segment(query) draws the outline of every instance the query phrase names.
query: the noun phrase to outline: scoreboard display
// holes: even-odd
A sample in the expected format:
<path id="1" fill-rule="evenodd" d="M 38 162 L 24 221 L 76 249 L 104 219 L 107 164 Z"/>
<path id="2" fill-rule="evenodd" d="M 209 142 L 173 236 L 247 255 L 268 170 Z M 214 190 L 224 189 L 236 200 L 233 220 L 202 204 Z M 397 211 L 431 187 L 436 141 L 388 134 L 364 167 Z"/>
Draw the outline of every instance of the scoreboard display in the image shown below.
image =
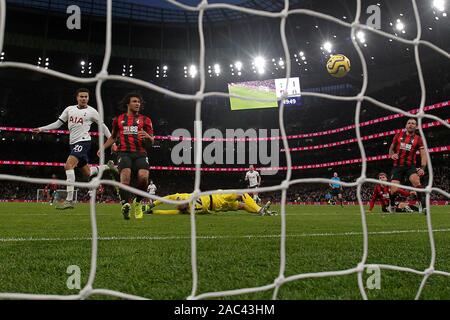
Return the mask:
<path id="1" fill-rule="evenodd" d="M 301 106 L 301 95 L 300 82 L 298 77 L 288 79 L 284 78 L 232 83 L 228 83 L 228 88 L 229 94 L 238 95 L 248 99 L 241 99 L 233 97 L 230 97 L 231 110 L 259 109 L 264 108 L 278 108 L 281 104 L 282 97 L 285 96 L 284 102 L 285 106 Z M 263 99 L 267 101 L 264 101 L 251 100 L 253 99 Z"/>

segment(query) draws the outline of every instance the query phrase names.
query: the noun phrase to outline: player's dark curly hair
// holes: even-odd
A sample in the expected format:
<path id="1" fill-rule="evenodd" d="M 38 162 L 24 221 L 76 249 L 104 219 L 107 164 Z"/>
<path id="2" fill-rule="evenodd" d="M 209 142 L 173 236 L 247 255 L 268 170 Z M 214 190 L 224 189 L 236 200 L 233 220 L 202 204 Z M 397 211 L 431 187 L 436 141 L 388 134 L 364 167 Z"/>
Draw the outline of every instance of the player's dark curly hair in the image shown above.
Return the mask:
<path id="1" fill-rule="evenodd" d="M 76 90 L 75 93 L 75 97 L 77 97 L 79 93 L 88 93 L 89 96 L 90 94 L 90 93 L 89 89 L 85 88 L 80 88 Z"/>
<path id="2" fill-rule="evenodd" d="M 141 93 L 137 92 L 130 92 L 126 94 L 119 103 L 120 107 L 125 109 L 126 110 L 131 98 L 136 97 L 140 100 L 141 104 L 141 109 L 143 109 L 145 102 Z"/>

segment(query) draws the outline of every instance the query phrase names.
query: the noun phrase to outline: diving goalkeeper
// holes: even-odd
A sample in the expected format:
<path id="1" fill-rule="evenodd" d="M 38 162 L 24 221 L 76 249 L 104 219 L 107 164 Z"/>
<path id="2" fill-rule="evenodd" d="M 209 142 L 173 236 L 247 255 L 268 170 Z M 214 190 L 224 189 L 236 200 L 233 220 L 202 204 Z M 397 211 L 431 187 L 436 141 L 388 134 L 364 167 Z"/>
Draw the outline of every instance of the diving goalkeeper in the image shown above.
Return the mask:
<path id="1" fill-rule="evenodd" d="M 234 193 L 230 194 L 215 194 L 204 196 L 200 196 L 195 203 L 195 212 L 201 214 L 207 214 L 215 212 L 221 212 L 245 210 L 247 212 L 260 215 L 260 216 L 271 215 L 277 215 L 276 212 L 268 210 L 270 206 L 271 202 L 269 201 L 262 207 L 257 204 L 249 194 L 245 193 L 241 195 Z M 189 204 L 178 205 L 176 209 L 168 210 L 154 210 L 155 207 L 164 203 L 163 201 L 157 200 L 152 204 L 148 205 L 145 213 L 159 215 L 172 215 L 189 213 Z M 164 199 L 171 200 L 186 200 L 190 198 L 192 194 L 186 193 L 178 193 L 163 197 Z"/>

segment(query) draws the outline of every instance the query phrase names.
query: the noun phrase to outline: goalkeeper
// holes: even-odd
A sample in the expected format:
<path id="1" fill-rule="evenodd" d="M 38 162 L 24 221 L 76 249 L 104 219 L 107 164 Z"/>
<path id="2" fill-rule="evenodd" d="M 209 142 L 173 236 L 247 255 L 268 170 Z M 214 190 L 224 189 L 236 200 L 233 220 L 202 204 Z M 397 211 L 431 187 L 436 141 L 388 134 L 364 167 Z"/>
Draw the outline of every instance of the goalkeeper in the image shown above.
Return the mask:
<path id="1" fill-rule="evenodd" d="M 204 196 L 200 196 L 195 203 L 195 212 L 201 214 L 207 214 L 215 212 L 221 212 L 245 210 L 250 213 L 257 214 L 261 216 L 268 215 L 277 215 L 276 212 L 268 210 L 270 206 L 271 202 L 268 202 L 262 207 L 257 204 L 249 194 L 245 193 L 241 195 L 234 193 L 230 194 L 215 194 Z M 155 207 L 164 203 L 163 201 L 157 200 L 146 206 L 145 214 L 166 215 L 184 214 L 189 213 L 189 204 L 178 205 L 177 209 L 167 210 L 154 210 Z M 186 200 L 190 198 L 192 194 L 186 193 L 178 193 L 163 197 L 164 199 L 171 200 Z"/>

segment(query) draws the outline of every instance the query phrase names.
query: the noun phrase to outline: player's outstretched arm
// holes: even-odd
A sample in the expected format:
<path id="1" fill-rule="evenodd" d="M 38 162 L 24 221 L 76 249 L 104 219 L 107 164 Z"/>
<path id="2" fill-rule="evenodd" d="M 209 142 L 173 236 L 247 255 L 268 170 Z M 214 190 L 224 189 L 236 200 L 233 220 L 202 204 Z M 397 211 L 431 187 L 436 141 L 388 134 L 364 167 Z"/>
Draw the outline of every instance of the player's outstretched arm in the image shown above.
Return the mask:
<path id="1" fill-rule="evenodd" d="M 41 127 L 32 129 L 33 134 L 37 134 L 43 131 L 48 130 L 52 130 L 60 128 L 63 124 L 67 123 L 69 111 L 69 107 L 67 107 L 62 113 L 58 119 L 54 122 L 48 125 Z"/>
<path id="2" fill-rule="evenodd" d="M 60 128 L 64 123 L 62 120 L 58 119 L 58 120 L 48 125 L 41 127 L 37 128 L 33 128 L 32 130 L 33 134 L 38 134 L 43 131 L 50 130 L 52 130 Z"/>
<path id="3" fill-rule="evenodd" d="M 157 215 L 174 215 L 185 214 L 189 212 L 182 211 L 175 209 L 168 209 L 164 210 L 152 210 L 152 214 Z"/>

